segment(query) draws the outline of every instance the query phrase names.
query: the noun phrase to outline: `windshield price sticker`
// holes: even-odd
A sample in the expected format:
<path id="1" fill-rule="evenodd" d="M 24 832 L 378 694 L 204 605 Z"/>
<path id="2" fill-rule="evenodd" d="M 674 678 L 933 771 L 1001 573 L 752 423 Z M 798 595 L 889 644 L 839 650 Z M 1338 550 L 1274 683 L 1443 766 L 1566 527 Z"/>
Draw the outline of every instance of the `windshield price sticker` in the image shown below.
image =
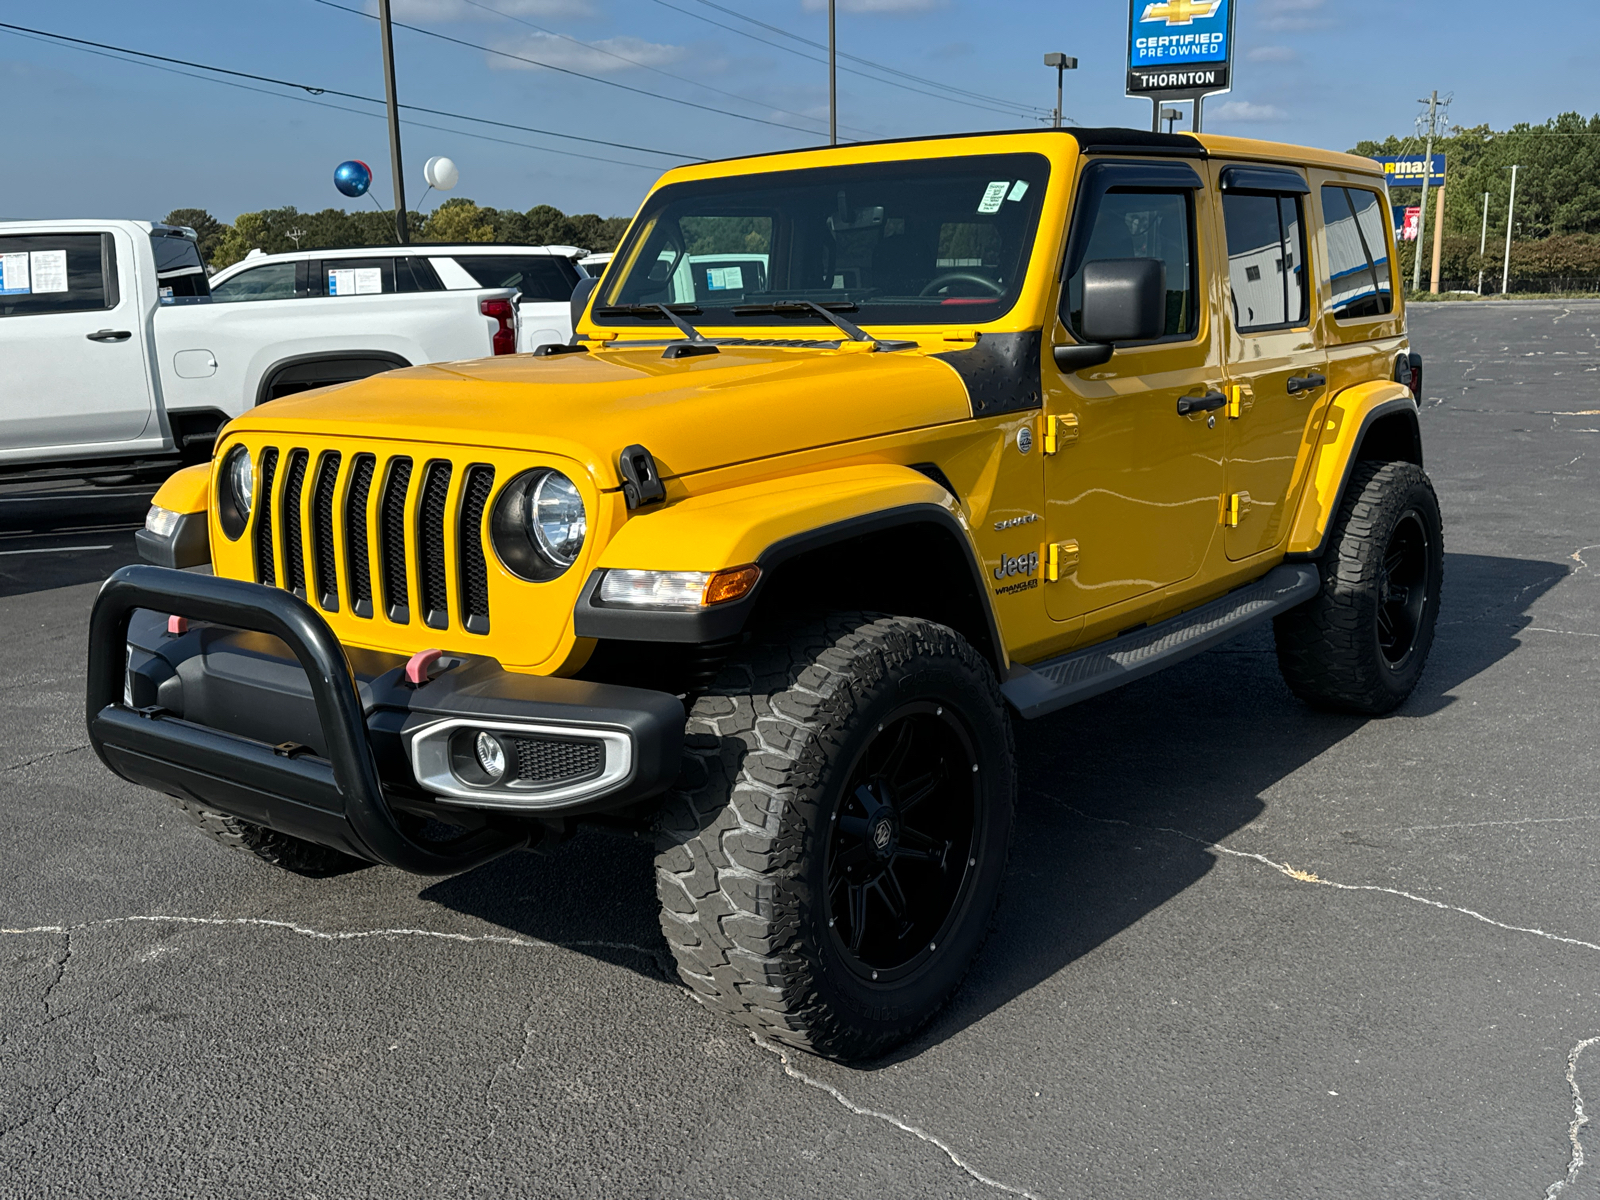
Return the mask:
<path id="1" fill-rule="evenodd" d="M 978 214 L 992 214 L 999 211 L 1011 186 L 1011 180 L 1003 180 L 989 183 L 977 210 Z"/>
<path id="2" fill-rule="evenodd" d="M 0 254 L 0 294 L 25 294 L 31 292 L 28 252 Z"/>
<path id="3" fill-rule="evenodd" d="M 354 269 L 329 269 L 328 274 L 328 295 L 349 295 L 376 294 L 382 292 L 382 273 L 380 268 L 358 268 Z"/>

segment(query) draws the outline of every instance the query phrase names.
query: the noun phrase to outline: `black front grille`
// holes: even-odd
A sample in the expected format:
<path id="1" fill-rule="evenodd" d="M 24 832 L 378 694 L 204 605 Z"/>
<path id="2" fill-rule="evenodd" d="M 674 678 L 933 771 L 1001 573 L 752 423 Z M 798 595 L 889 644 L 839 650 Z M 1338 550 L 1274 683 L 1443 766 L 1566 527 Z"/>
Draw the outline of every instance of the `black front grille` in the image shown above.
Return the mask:
<path id="1" fill-rule="evenodd" d="M 257 582 L 276 587 L 276 562 L 274 548 L 273 509 L 272 500 L 278 456 L 277 448 L 269 447 L 262 451 L 260 466 L 261 479 L 256 517 L 255 541 Z"/>
<path id="2" fill-rule="evenodd" d="M 447 629 L 449 625 L 445 544 L 445 526 L 452 465 L 448 462 L 436 461 L 429 464 L 425 473 L 420 507 L 419 538 L 420 569 L 419 588 L 424 620 L 430 628 Z"/>
<path id="3" fill-rule="evenodd" d="M 457 541 L 460 552 L 460 575 L 464 626 L 470 633 L 487 634 L 490 628 L 487 566 L 483 543 L 483 517 L 495 476 L 494 467 L 480 464 L 468 468 L 463 487 Z"/>
<path id="4" fill-rule="evenodd" d="M 335 527 L 334 508 L 337 480 L 341 457 L 338 452 L 330 452 L 323 455 L 319 469 L 313 499 L 313 541 L 316 578 L 316 590 L 321 607 L 327 611 L 339 611 L 334 531 Z"/>
<path id="5" fill-rule="evenodd" d="M 383 459 L 369 452 L 345 456 L 338 451 L 283 448 L 284 479 L 276 481 L 280 449 L 268 446 L 259 452 L 260 487 L 253 539 L 258 582 L 277 586 L 276 566 L 282 563 L 284 587 L 311 598 L 327 613 L 341 609 L 341 570 L 347 574 L 348 602 L 356 616 L 372 620 L 380 612 L 397 625 L 411 622 L 409 587 L 415 577 L 422 619 L 429 628 L 451 629 L 450 593 L 454 587 L 460 612 L 456 627 L 481 636 L 490 629 L 490 589 L 484 523 L 496 475 L 494 468 L 482 463 L 466 466 L 458 481 L 455 464 L 442 458 L 425 462 L 413 492 L 414 459 L 405 456 Z M 457 542 L 452 550 L 446 535 L 453 532 Z"/>
<path id="6" fill-rule="evenodd" d="M 371 618 L 374 613 L 367 520 L 369 498 L 376 465 L 376 458 L 370 454 L 359 454 L 355 457 L 345 511 L 345 536 L 349 565 L 351 593 L 353 610 L 358 617 Z"/>
<path id="7" fill-rule="evenodd" d="M 405 527 L 406 506 L 412 463 L 410 458 L 398 458 L 392 461 L 382 497 L 379 518 L 379 532 L 385 609 L 390 620 L 401 624 L 410 623 Z"/>
<path id="8" fill-rule="evenodd" d="M 541 738 L 511 737 L 516 760 L 517 782 L 544 784 L 578 782 L 600 774 L 604 761 L 604 745 L 595 741 L 569 741 Z"/>
<path id="9" fill-rule="evenodd" d="M 284 500 L 284 510 L 282 522 L 285 566 L 285 587 L 303 598 L 307 595 L 306 576 L 304 556 L 301 508 L 302 496 L 308 460 L 307 450 L 297 449 L 290 453 Z"/>

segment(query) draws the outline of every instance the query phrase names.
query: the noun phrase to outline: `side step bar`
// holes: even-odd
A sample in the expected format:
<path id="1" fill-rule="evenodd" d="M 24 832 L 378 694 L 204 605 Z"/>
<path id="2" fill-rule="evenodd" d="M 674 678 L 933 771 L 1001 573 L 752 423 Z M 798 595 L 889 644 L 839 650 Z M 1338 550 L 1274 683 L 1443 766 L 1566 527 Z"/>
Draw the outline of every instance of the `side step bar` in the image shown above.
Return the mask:
<path id="1" fill-rule="evenodd" d="M 1024 718 L 1034 718 L 1114 689 L 1230 640 L 1248 628 L 1313 598 L 1320 586 L 1320 574 L 1315 564 L 1284 564 L 1259 579 L 1216 600 L 1165 621 L 1065 655 L 1028 666 L 1014 666 L 1001 691 Z"/>

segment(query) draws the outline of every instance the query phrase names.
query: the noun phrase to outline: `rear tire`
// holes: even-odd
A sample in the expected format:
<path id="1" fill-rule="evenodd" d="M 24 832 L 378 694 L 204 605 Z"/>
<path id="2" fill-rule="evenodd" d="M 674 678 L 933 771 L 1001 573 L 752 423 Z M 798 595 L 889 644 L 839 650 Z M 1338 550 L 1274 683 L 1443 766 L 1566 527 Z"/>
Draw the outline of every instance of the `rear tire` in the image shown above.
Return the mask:
<path id="1" fill-rule="evenodd" d="M 263 861 L 294 873 L 310 877 L 323 877 L 346 872 L 370 865 L 365 861 L 339 851 L 208 809 L 196 803 L 174 797 L 172 802 L 209 837 L 229 849 L 250 854 Z"/>
<path id="2" fill-rule="evenodd" d="M 1323 586 L 1315 599 L 1274 620 L 1276 644 L 1281 674 L 1297 696 L 1316 707 L 1365 715 L 1381 715 L 1397 708 L 1417 685 L 1431 647 L 1439 608 L 1443 569 L 1442 524 L 1436 495 L 1423 468 L 1407 462 L 1358 462 L 1319 565 Z"/>
<path id="3" fill-rule="evenodd" d="M 954 631 L 926 620 L 856 614 L 829 618 L 759 643 L 728 666 L 692 707 L 687 729 L 684 772 L 661 811 L 656 866 L 662 925 L 683 980 L 704 1003 L 771 1039 L 845 1061 L 873 1057 L 913 1037 L 957 989 L 986 935 L 999 892 L 1011 835 L 1015 789 L 1011 727 L 992 668 Z"/>

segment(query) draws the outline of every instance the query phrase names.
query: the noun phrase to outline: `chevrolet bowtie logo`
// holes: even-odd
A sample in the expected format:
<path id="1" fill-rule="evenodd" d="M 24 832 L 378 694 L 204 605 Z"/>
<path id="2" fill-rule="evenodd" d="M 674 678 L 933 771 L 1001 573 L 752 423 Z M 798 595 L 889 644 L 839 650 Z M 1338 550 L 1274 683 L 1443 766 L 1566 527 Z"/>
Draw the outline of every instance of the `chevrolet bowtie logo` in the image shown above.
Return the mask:
<path id="1" fill-rule="evenodd" d="M 1191 24 L 1196 18 L 1207 18 L 1213 15 L 1223 0 L 1161 0 L 1161 2 L 1148 4 L 1140 21 L 1145 22 L 1164 20 L 1168 26 Z"/>

